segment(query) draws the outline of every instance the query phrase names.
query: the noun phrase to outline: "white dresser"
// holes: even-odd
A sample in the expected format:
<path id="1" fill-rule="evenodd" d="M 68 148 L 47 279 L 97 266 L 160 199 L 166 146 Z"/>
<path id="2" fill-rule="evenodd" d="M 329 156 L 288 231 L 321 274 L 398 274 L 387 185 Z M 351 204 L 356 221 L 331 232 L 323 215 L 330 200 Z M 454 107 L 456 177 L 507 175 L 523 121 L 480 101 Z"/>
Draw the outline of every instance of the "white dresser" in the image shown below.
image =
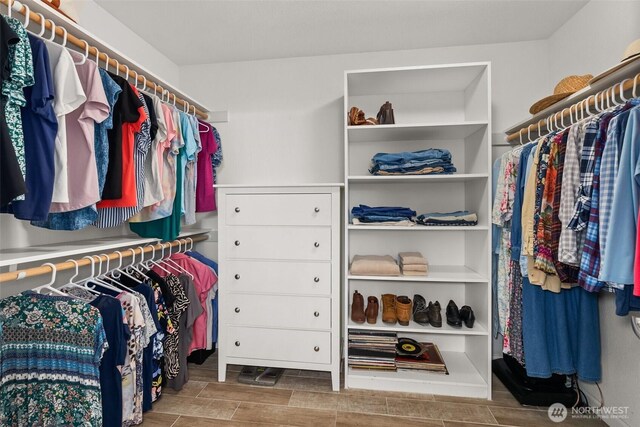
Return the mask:
<path id="1" fill-rule="evenodd" d="M 219 381 L 225 381 L 227 364 L 275 367 L 327 371 L 331 371 L 333 390 L 339 390 L 340 380 L 340 227 L 341 189 L 339 185 L 274 187 L 218 186 L 219 222 Z"/>

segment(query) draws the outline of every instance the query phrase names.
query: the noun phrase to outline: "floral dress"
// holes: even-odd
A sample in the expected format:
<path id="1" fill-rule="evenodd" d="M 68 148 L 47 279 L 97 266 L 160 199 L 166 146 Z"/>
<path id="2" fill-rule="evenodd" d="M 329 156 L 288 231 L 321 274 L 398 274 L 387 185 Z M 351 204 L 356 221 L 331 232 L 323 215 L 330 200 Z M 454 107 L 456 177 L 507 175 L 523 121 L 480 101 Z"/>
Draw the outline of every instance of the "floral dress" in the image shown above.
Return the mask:
<path id="1" fill-rule="evenodd" d="M 69 426 L 102 426 L 102 410 L 99 371 L 100 361 L 108 346 L 101 316 L 97 309 L 83 302 L 69 297 L 45 295 L 29 291 L 0 300 L 0 371 L 2 375 L 0 381 L 0 426 L 30 426 L 46 427 Z"/>
<path id="2" fill-rule="evenodd" d="M 145 324 L 143 314 L 140 308 L 140 300 L 132 294 L 127 292 L 122 292 L 116 298 L 121 302 L 131 334 L 129 338 L 127 355 L 122 373 L 123 426 L 128 426 L 140 423 L 142 415 L 142 393 L 138 391 L 138 382 L 142 380 L 142 353 L 144 348 L 142 344 Z"/>

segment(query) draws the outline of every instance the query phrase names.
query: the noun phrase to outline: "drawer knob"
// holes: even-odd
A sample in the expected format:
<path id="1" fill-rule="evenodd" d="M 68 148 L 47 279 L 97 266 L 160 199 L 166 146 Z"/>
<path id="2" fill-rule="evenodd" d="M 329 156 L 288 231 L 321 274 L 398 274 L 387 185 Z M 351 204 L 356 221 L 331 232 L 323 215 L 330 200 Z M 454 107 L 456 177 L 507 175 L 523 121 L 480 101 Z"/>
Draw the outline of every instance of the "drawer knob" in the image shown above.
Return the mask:
<path id="1" fill-rule="evenodd" d="M 240 208 L 239 207 L 235 207 L 235 209 L 234 209 L 236 213 L 239 213 L 240 212 Z"/>
<path id="2" fill-rule="evenodd" d="M 239 280 L 240 279 L 240 275 L 239 274 L 235 274 L 235 276 L 234 276 L 236 280 Z"/>
<path id="3" fill-rule="evenodd" d="M 315 352 L 319 352 L 320 349 L 319 346 L 315 346 L 314 349 Z M 237 345 L 239 345 L 238 343 Z"/>
<path id="4" fill-rule="evenodd" d="M 235 346 L 238 347 L 240 346 L 240 341 L 235 341 Z"/>
<path id="5" fill-rule="evenodd" d="M 239 246 L 240 244 L 240 242 L 241 241 L 237 240 L 234 242 L 235 246 Z"/>
<path id="6" fill-rule="evenodd" d="M 314 314 L 315 317 L 319 317 L 320 313 L 317 311 L 315 311 Z"/>
<path id="7" fill-rule="evenodd" d="M 318 213 L 320 212 L 320 208 L 319 207 L 315 207 L 314 210 L 317 214 Z"/>
<path id="8" fill-rule="evenodd" d="M 236 312 L 234 313 L 239 313 L 240 312 L 240 308 L 238 307 L 236 307 L 234 311 Z"/>
<path id="9" fill-rule="evenodd" d="M 319 242 L 315 242 L 314 245 L 317 249 L 320 245 L 320 243 Z"/>
<path id="10" fill-rule="evenodd" d="M 316 276 L 315 278 L 314 276 L 314 282 L 317 283 L 320 281 L 320 278 Z"/>

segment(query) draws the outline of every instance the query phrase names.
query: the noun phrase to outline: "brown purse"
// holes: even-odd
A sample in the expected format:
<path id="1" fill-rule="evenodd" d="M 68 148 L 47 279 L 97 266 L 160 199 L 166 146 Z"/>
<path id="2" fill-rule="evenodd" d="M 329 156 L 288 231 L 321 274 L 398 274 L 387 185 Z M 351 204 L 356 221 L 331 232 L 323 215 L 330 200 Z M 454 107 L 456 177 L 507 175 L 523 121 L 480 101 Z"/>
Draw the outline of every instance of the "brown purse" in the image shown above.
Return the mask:
<path id="1" fill-rule="evenodd" d="M 382 125 L 391 124 L 395 124 L 394 111 L 391 103 L 387 101 L 381 106 L 377 116 L 378 123 Z"/>

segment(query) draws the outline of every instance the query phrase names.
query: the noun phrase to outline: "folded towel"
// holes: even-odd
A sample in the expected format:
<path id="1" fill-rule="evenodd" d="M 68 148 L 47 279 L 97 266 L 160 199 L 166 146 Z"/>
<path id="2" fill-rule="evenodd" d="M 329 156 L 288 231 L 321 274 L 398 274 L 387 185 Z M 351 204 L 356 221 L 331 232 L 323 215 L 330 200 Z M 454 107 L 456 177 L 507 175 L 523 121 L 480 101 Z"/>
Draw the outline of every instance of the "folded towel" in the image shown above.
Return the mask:
<path id="1" fill-rule="evenodd" d="M 367 255 L 363 256 L 359 255 L 355 255 L 351 263 L 350 274 L 355 275 L 389 276 L 396 276 L 400 275 L 400 269 L 395 259 L 388 255 L 383 256 L 373 255 Z"/>
<path id="2" fill-rule="evenodd" d="M 410 271 L 413 272 L 427 272 L 427 265 L 421 264 L 408 264 L 410 265 L 405 264 L 401 264 L 401 270 L 404 272 Z"/>
<path id="3" fill-rule="evenodd" d="M 363 222 L 356 218 L 354 218 L 352 222 L 353 225 L 368 226 L 401 226 L 408 227 L 417 225 L 414 222 L 407 219 L 403 220 L 395 221 L 373 222 Z"/>
<path id="4" fill-rule="evenodd" d="M 420 252 L 400 252 L 398 255 L 401 264 L 407 265 L 414 264 L 421 264 L 426 265 L 427 261 Z"/>
<path id="5" fill-rule="evenodd" d="M 418 271 L 403 271 L 403 275 L 406 276 L 427 276 L 427 272 L 426 271 L 422 272 Z"/>

